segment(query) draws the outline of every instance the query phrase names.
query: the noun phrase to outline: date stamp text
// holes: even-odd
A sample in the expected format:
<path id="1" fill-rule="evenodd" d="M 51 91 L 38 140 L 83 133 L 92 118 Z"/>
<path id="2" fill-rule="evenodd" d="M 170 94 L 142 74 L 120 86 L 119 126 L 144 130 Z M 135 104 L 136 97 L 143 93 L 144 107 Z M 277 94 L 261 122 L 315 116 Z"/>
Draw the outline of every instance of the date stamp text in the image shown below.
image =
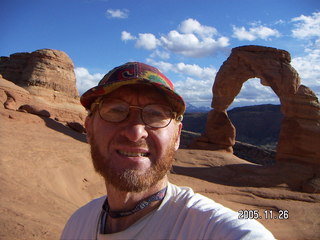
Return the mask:
<path id="1" fill-rule="evenodd" d="M 259 219 L 280 220 L 284 220 L 289 219 L 289 210 L 267 210 L 267 209 L 263 211 L 255 210 L 249 210 L 245 209 L 247 210 L 239 210 L 238 213 L 238 219 L 254 219 L 258 220 Z"/>

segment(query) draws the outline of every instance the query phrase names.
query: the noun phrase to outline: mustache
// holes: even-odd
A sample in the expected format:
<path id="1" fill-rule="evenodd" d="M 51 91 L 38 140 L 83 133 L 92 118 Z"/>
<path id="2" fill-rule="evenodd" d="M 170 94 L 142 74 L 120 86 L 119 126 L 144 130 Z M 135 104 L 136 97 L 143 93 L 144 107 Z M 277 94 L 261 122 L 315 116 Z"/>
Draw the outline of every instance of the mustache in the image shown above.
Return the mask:
<path id="1" fill-rule="evenodd" d="M 113 145 L 118 146 L 126 146 L 134 148 L 143 148 L 150 149 L 150 147 L 146 140 L 144 139 L 140 139 L 139 141 L 135 142 L 133 142 L 128 139 L 124 137 L 122 137 L 114 140 Z"/>

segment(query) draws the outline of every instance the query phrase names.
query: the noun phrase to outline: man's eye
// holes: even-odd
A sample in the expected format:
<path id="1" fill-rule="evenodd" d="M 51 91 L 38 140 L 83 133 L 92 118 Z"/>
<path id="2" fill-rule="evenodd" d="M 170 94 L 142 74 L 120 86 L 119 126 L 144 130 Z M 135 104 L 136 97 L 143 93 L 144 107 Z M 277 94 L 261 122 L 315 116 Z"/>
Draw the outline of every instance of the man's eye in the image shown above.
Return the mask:
<path id="1" fill-rule="evenodd" d="M 161 119 L 166 118 L 170 118 L 171 114 L 171 112 L 170 110 L 165 108 L 161 106 L 155 105 L 151 105 L 153 106 L 149 106 L 144 109 L 144 113 L 149 117 Z"/>
<path id="2" fill-rule="evenodd" d="M 108 112 L 113 113 L 122 113 L 127 112 L 127 108 L 123 107 L 113 107 L 109 109 Z"/>
<path id="3" fill-rule="evenodd" d="M 161 117 L 165 115 L 161 112 L 156 110 L 149 110 L 145 112 L 147 115 L 155 117 Z"/>
<path id="4" fill-rule="evenodd" d="M 126 115 L 128 111 L 128 108 L 126 106 L 122 105 L 110 105 L 106 104 L 101 108 L 100 113 L 101 114 L 106 117 L 111 118 L 117 117 L 119 116 Z"/>

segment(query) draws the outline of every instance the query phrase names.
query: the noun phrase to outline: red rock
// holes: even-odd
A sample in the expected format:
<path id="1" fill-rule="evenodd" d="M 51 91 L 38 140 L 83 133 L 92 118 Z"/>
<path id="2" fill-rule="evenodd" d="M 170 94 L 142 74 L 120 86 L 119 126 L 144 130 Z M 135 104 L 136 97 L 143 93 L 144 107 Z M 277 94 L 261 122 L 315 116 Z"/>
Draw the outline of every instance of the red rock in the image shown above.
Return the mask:
<path id="1" fill-rule="evenodd" d="M 25 112 L 41 116 L 46 117 L 50 117 L 50 113 L 47 110 L 43 109 L 39 109 L 37 106 L 25 104 L 25 105 L 20 106 L 18 110 L 18 111 Z"/>
<path id="2" fill-rule="evenodd" d="M 226 111 L 221 111 L 211 110 L 208 114 L 206 129 L 205 133 L 193 143 L 190 147 L 192 148 L 201 149 L 220 150 L 224 150 L 228 152 L 233 152 L 232 147 L 235 143 L 235 128 L 228 117 Z"/>
<path id="3" fill-rule="evenodd" d="M 32 105 L 34 109 L 46 110 L 49 113 L 45 116 L 50 116 L 63 122 L 78 122 L 82 125 L 86 114 L 85 109 L 81 106 L 77 89 L 73 63 L 67 54 L 61 51 L 48 49 L 44 49 L 29 53 L 16 53 L 9 56 L 11 57 L 1 57 L 0 62 L 0 74 L 7 80 L 13 83 L 18 87 L 23 88 L 25 93 L 30 97 L 17 103 L 17 92 L 12 95 L 12 91 L 8 92 L 5 106 L 13 110 L 17 109 L 22 105 Z M 2 92 L 0 95 L 2 99 L 6 98 Z M 5 91 L 0 84 L 0 90 Z M 12 96 L 13 100 L 8 97 Z"/>
<path id="4" fill-rule="evenodd" d="M 245 46 L 234 48 L 228 59 L 223 63 L 216 76 L 212 90 L 213 94 L 212 106 L 216 115 L 226 115 L 218 121 L 214 118 L 208 116 L 205 132 L 202 137 L 197 140 L 194 146 L 207 146 L 209 150 L 216 147 L 220 148 L 224 146 L 227 151 L 234 145 L 235 136 L 234 131 L 234 127 L 225 112 L 239 93 L 244 82 L 251 78 L 257 77 L 261 79 L 261 84 L 271 87 L 279 98 L 281 103 L 281 110 L 284 116 L 281 126 L 280 134 L 277 149 L 276 160 L 281 161 L 295 161 L 312 164 L 320 165 L 320 104 L 314 92 L 306 86 L 300 85 L 300 78 L 297 72 L 290 64 L 291 59 L 290 54 L 286 51 L 273 48 L 258 46 Z"/>
<path id="5" fill-rule="evenodd" d="M 67 126 L 76 131 L 80 133 L 85 133 L 85 129 L 83 125 L 82 125 L 77 122 L 67 122 Z"/>
<path id="6" fill-rule="evenodd" d="M 30 93 L 23 88 L 18 86 L 11 82 L 5 79 L 0 75 L 0 105 L 8 109 L 12 110 L 16 110 L 23 104 L 28 103 L 32 100 L 31 99 Z"/>

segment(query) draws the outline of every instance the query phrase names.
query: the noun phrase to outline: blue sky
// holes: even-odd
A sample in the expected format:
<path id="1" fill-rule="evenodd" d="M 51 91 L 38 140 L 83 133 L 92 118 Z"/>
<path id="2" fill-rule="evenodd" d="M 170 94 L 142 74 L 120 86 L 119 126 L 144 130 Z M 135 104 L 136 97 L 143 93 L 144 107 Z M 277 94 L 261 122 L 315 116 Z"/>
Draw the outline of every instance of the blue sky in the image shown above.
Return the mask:
<path id="1" fill-rule="evenodd" d="M 90 87 L 96 85 L 103 75 L 114 67 L 129 61 L 139 61 L 148 63 L 161 69 L 174 83 L 178 92 L 183 96 L 188 103 L 197 106 L 210 106 L 212 97 L 211 90 L 216 73 L 229 55 L 232 48 L 244 45 L 260 45 L 287 50 L 292 55 L 292 64 L 299 73 L 303 84 L 311 88 L 320 97 L 320 1 L 315 0 L 166 0 L 18 0 L 0 0 L 0 56 L 6 56 L 18 52 L 30 52 L 44 48 L 56 49 L 66 52 L 74 62 L 78 89 L 80 94 Z M 270 103 L 279 104 L 278 98 L 269 87 L 261 86 L 259 79 L 251 79 L 244 84 L 241 91 L 231 107 Z"/>

